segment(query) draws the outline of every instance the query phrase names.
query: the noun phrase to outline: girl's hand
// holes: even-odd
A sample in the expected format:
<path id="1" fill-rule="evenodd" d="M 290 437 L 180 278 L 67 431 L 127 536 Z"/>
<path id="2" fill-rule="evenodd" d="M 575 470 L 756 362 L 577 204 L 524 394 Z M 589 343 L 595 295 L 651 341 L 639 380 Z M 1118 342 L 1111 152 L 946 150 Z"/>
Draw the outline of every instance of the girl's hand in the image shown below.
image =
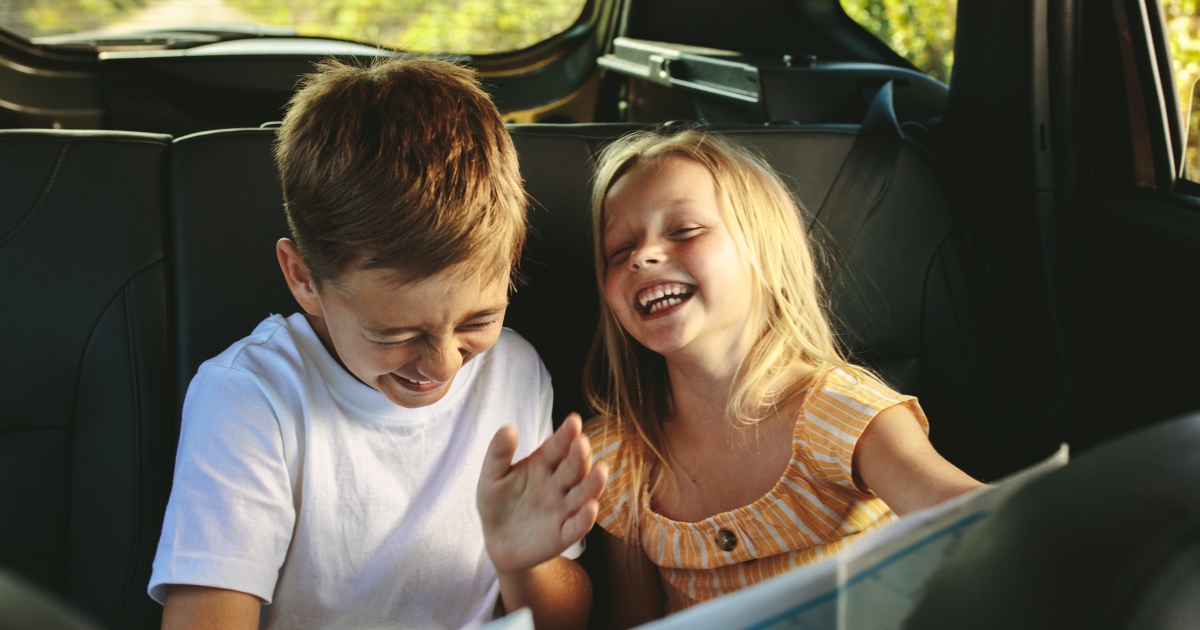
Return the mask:
<path id="1" fill-rule="evenodd" d="M 571 414 L 560 428 L 526 459 L 510 464 L 517 448 L 518 436 L 514 427 L 505 426 L 498 431 L 488 448 L 477 489 L 477 505 L 481 516 L 486 548 L 499 573 L 510 573 L 528 570 L 556 556 L 583 537 L 593 525 L 598 511 L 598 498 L 607 479 L 607 469 L 602 463 L 592 467 L 590 443 L 581 430 L 581 420 L 578 414 Z"/>

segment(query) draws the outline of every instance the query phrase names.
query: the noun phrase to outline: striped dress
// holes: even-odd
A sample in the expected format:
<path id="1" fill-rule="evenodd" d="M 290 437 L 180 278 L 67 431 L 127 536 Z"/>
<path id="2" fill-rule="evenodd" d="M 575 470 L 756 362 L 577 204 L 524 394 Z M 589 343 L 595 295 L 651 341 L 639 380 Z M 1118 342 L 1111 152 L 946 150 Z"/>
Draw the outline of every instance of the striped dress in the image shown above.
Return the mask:
<path id="1" fill-rule="evenodd" d="M 851 465 L 854 446 L 867 425 L 882 409 L 905 403 L 928 432 L 928 423 L 915 398 L 899 395 L 889 389 L 863 384 L 841 370 L 833 370 L 813 383 L 802 405 L 794 428 L 792 457 L 785 473 L 768 494 L 748 505 L 695 522 L 674 521 L 653 512 L 645 486 L 635 495 L 624 466 L 635 433 L 625 431 L 603 418 L 591 421 L 586 428 L 596 459 L 609 465 L 610 477 L 601 499 L 597 523 L 612 535 L 626 541 L 627 510 L 634 504 L 639 511 L 640 542 L 648 558 L 659 568 L 664 594 L 664 608 L 668 614 L 832 555 L 869 530 L 891 522 L 895 517 L 888 507 L 872 493 L 859 489 L 853 480 Z"/>

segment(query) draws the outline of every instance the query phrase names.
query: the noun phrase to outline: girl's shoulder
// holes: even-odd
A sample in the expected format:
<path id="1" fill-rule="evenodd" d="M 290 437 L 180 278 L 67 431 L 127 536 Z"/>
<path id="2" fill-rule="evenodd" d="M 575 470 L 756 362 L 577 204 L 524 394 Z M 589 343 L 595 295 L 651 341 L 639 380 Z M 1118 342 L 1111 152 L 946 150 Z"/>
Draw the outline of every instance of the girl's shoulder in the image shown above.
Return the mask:
<path id="1" fill-rule="evenodd" d="M 600 500 L 596 523 L 617 538 L 624 540 L 630 512 L 638 506 L 638 486 L 645 482 L 638 480 L 632 459 L 639 445 L 640 437 L 625 423 L 602 417 L 591 420 L 584 425 L 584 431 L 590 441 L 594 463 L 604 462 L 610 473 Z"/>
<path id="2" fill-rule="evenodd" d="M 811 472 L 847 488 L 855 488 L 852 472 L 852 458 L 858 440 L 869 424 L 881 411 L 897 405 L 905 405 L 928 432 L 928 422 L 915 397 L 901 394 L 867 373 L 857 373 L 840 368 L 831 368 L 815 376 L 802 403 L 796 426 L 797 445 Z"/>
<path id="3" fill-rule="evenodd" d="M 607 417 L 597 417 L 584 424 L 583 431 L 587 436 L 590 442 L 594 462 L 604 462 L 609 466 L 610 478 L 620 469 L 629 456 L 633 445 L 631 441 L 639 438 L 626 424 Z"/>
<path id="4" fill-rule="evenodd" d="M 809 407 L 815 406 L 844 415 L 855 415 L 868 414 L 868 420 L 887 408 L 915 398 L 900 394 L 876 378 L 865 372 L 853 372 L 840 367 L 832 367 L 817 372 L 809 387 L 804 406 Z"/>

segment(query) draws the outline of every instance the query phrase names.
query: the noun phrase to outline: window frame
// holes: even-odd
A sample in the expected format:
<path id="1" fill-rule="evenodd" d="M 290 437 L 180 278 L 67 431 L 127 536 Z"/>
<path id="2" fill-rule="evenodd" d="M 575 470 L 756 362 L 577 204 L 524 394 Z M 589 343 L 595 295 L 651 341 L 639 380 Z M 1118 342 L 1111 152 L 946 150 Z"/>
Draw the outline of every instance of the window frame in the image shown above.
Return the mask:
<path id="1" fill-rule="evenodd" d="M 1112 0 L 1115 14 L 1129 109 L 1130 126 L 1133 142 L 1134 179 L 1137 188 L 1171 192 L 1181 188 L 1182 177 L 1184 145 L 1181 130 L 1181 114 L 1176 91 L 1164 16 L 1160 0 Z M 1149 147 L 1142 146 L 1139 141 L 1148 141 Z"/>

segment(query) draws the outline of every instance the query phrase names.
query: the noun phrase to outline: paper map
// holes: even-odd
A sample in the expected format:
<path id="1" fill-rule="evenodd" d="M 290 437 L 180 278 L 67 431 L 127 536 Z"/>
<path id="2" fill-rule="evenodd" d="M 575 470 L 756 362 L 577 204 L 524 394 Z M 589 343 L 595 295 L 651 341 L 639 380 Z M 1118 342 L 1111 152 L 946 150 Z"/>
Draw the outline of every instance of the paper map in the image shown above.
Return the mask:
<path id="1" fill-rule="evenodd" d="M 861 538 L 838 555 L 640 627 L 639 630 L 897 630 L 922 596 L 926 583 L 963 536 L 1025 484 L 1068 463 L 1068 450 L 1064 444 L 1054 455 L 1041 462 L 993 484 L 928 509 L 905 516 L 894 523 Z M 533 630 L 532 617 L 525 609 L 482 626 L 481 630 Z"/>

